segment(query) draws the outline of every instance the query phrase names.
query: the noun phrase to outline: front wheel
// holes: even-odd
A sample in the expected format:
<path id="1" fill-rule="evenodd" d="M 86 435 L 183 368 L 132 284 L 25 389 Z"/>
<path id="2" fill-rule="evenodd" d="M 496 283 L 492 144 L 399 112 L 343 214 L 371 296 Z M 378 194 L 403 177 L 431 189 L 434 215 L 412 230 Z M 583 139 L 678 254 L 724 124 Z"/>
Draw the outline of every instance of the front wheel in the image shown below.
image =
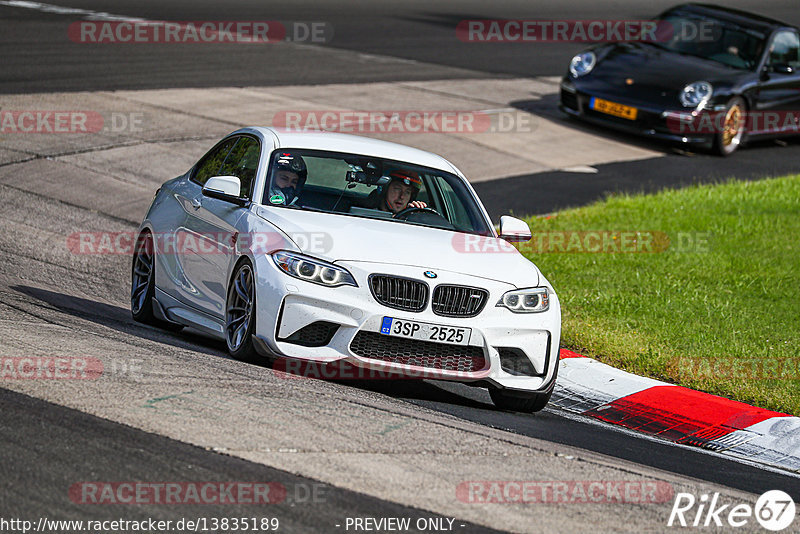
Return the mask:
<path id="1" fill-rule="evenodd" d="M 555 368 L 553 377 L 550 383 L 544 391 L 530 393 L 524 392 L 515 392 L 498 388 L 490 387 L 489 389 L 490 397 L 497 408 L 506 411 L 512 411 L 526 413 L 532 413 L 540 411 L 546 407 L 552 395 L 558 374 L 560 360 L 557 356 L 555 363 Z"/>
<path id="2" fill-rule="evenodd" d="M 255 329 L 256 320 L 255 303 L 255 276 L 250 260 L 244 259 L 239 264 L 232 279 L 228 290 L 226 306 L 225 323 L 226 340 L 229 353 L 234 359 L 251 363 L 255 363 L 259 360 L 252 340 Z"/>
<path id="3" fill-rule="evenodd" d="M 746 131 L 746 102 L 740 97 L 734 97 L 728 103 L 725 109 L 719 129 L 715 134 L 714 141 L 714 151 L 721 156 L 728 156 L 732 154 L 740 147 Z"/>

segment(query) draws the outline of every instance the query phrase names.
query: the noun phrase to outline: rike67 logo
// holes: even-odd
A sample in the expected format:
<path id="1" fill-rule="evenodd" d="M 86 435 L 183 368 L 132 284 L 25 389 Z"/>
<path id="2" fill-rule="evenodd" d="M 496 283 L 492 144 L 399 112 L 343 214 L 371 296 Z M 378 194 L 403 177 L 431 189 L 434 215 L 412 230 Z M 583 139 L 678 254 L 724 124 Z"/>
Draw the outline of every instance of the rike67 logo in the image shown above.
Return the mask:
<path id="1" fill-rule="evenodd" d="M 770 531 L 782 531 L 791 525 L 795 518 L 795 504 L 792 498 L 786 493 L 780 490 L 770 490 L 761 495 L 753 506 L 747 503 L 731 504 L 720 504 L 719 499 L 719 493 L 714 493 L 712 497 L 705 493 L 698 498 L 689 493 L 677 493 L 668 521 L 667 526 L 696 527 L 743 527 L 751 524 L 753 517 L 761 527 Z"/>

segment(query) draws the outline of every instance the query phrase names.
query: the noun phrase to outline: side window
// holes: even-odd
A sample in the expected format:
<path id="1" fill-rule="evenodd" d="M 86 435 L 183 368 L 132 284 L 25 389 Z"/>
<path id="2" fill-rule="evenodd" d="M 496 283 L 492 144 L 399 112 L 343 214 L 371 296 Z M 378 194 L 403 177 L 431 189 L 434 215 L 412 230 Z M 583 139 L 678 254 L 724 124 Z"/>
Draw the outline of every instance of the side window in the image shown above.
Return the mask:
<path id="1" fill-rule="evenodd" d="M 417 195 L 416 200 L 424 202 L 427 204 L 431 204 L 431 199 L 428 190 L 425 185 L 426 181 L 423 177 L 423 183 L 421 188 Z"/>
<path id="2" fill-rule="evenodd" d="M 232 138 L 215 147 L 204 156 L 197 165 L 191 180 L 203 186 L 209 178 L 219 175 L 219 171 L 232 147 L 236 144 L 238 138 Z"/>
<path id="3" fill-rule="evenodd" d="M 800 67 L 800 38 L 797 33 L 789 31 L 785 31 L 777 33 L 770 48 L 769 65 L 776 65 L 781 64 L 788 65 L 796 69 Z"/>
<path id="4" fill-rule="evenodd" d="M 443 179 L 438 179 L 437 182 L 441 189 L 447 210 L 450 215 L 450 220 L 458 227 L 464 229 L 471 229 L 473 225 L 471 220 L 460 199 L 449 183 Z"/>
<path id="5" fill-rule="evenodd" d="M 226 158 L 218 172 L 219 175 L 235 176 L 239 178 L 241 183 L 241 196 L 249 199 L 252 193 L 251 189 L 254 181 L 258 166 L 261 151 L 259 143 L 255 138 L 245 136 L 241 136 Z"/>

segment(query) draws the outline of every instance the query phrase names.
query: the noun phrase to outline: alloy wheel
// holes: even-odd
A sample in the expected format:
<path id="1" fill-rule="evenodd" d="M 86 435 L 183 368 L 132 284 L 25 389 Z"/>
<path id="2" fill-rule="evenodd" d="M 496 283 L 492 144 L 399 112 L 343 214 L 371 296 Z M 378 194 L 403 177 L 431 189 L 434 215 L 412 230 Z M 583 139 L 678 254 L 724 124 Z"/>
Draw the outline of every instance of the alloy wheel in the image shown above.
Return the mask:
<path id="1" fill-rule="evenodd" d="M 723 146 L 728 147 L 734 144 L 738 145 L 744 132 L 743 125 L 743 111 L 738 103 L 731 106 L 726 112 L 723 128 L 722 137 Z"/>
<path id="2" fill-rule="evenodd" d="M 131 310 L 136 315 L 141 314 L 143 309 L 148 303 L 148 290 L 152 282 L 154 253 L 153 252 L 153 240 L 150 232 L 145 232 L 140 237 L 137 244 L 133 266 L 131 290 Z"/>
<path id="3" fill-rule="evenodd" d="M 239 268 L 229 290 L 228 302 L 226 308 L 226 337 L 228 345 L 230 351 L 238 351 L 247 340 L 247 334 L 252 320 L 254 293 L 253 271 L 249 264 L 244 263 Z"/>

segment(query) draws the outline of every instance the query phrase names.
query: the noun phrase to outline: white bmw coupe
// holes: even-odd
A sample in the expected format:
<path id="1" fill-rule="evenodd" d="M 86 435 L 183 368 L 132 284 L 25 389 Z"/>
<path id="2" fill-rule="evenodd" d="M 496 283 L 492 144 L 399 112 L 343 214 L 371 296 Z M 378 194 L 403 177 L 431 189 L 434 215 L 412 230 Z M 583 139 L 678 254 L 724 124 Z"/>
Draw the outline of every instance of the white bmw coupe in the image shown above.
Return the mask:
<path id="1" fill-rule="evenodd" d="M 362 370 L 388 372 L 392 376 L 450 380 L 488 388 L 494 404 L 502 409 L 531 412 L 543 409 L 551 397 L 558 369 L 561 320 L 559 300 L 543 274 L 507 242 L 530 240 L 530 230 L 522 220 L 502 216 L 498 234 L 470 184 L 456 167 L 438 155 L 396 144 L 349 135 L 326 133 L 289 133 L 253 126 L 235 131 L 220 141 L 185 174 L 161 185 L 139 229 L 132 265 L 131 309 L 134 320 L 171 329 L 190 327 L 226 341 L 230 354 L 238 360 L 278 359 L 322 365 L 346 364 Z"/>

